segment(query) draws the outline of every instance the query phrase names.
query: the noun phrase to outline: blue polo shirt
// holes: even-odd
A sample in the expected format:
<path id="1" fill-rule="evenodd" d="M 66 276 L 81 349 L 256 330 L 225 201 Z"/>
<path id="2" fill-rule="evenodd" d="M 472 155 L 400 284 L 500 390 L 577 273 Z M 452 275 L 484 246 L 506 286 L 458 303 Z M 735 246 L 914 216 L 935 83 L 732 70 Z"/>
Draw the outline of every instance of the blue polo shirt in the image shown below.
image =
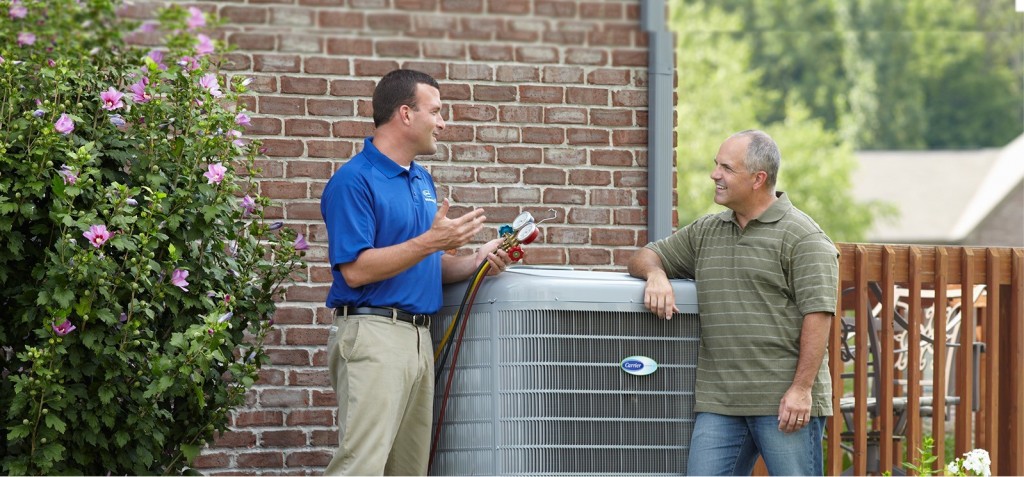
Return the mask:
<path id="1" fill-rule="evenodd" d="M 327 183 L 321 198 L 321 213 L 327 228 L 333 283 L 326 300 L 327 307 L 356 306 L 394 307 L 413 313 L 431 314 L 437 312 L 442 305 L 441 259 L 443 252 L 436 252 L 394 277 L 356 288 L 347 285 L 337 266 L 355 261 L 362 251 L 372 248 L 381 248 L 405 242 L 429 230 L 437 210 L 436 192 L 432 178 L 426 169 L 413 161 L 408 171 L 380 152 L 369 137 L 364 140 L 364 149 L 340 168 Z"/>

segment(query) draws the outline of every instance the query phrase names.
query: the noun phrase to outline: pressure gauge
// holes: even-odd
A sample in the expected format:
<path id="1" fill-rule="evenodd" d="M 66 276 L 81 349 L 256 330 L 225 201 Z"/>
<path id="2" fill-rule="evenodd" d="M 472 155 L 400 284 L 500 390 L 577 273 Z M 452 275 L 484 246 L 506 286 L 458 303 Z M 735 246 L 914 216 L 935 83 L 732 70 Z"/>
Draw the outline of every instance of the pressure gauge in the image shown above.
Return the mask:
<path id="1" fill-rule="evenodd" d="M 516 217 L 512 223 L 513 230 L 518 230 L 522 229 L 525 225 L 534 223 L 534 217 L 528 212 L 524 211 Z"/>
<path id="2" fill-rule="evenodd" d="M 524 245 L 529 244 L 535 240 L 539 235 L 539 230 L 534 223 L 527 223 L 523 228 L 519 230 L 516 236 L 517 241 Z"/>

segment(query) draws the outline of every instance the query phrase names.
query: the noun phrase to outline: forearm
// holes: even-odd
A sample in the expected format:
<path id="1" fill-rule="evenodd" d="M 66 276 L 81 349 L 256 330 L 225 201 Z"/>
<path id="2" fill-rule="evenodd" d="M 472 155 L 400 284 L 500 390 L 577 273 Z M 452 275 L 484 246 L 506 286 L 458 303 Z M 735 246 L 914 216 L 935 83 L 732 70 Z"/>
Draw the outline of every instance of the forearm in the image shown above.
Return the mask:
<path id="1" fill-rule="evenodd" d="M 799 389 L 809 391 L 813 384 L 825 354 L 832 318 L 832 314 L 820 312 L 805 315 L 802 327 L 800 341 L 800 348 L 798 362 L 792 385 Z"/>
<path id="2" fill-rule="evenodd" d="M 355 261 L 339 265 L 340 270 L 348 286 L 354 288 L 381 281 L 393 277 L 415 265 L 431 254 L 440 250 L 422 235 L 400 244 L 379 248 L 373 248 L 362 251 Z"/>
<path id="3" fill-rule="evenodd" d="M 628 265 L 629 275 L 646 280 L 643 298 L 645 307 L 660 318 L 671 319 L 672 315 L 678 311 L 675 301 L 674 290 L 667 276 L 660 258 L 656 252 L 646 248 L 641 248 L 634 254 Z"/>
<path id="4" fill-rule="evenodd" d="M 667 276 L 662 264 L 660 257 L 654 252 L 647 248 L 639 248 L 628 263 L 628 272 L 631 276 L 647 280 L 653 276 L 656 278 L 665 278 L 667 281 Z"/>
<path id="5" fill-rule="evenodd" d="M 446 284 L 453 283 L 465 280 L 471 277 L 476 271 L 480 264 L 477 258 L 477 254 L 473 254 L 457 256 L 445 254 L 442 258 L 442 283 Z"/>

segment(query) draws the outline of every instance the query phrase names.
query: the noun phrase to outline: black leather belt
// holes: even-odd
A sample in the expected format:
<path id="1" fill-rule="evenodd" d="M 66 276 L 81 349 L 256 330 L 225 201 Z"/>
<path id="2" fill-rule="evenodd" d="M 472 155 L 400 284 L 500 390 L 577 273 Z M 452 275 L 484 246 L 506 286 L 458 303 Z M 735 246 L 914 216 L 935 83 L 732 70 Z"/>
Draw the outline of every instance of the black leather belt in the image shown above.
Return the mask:
<path id="1" fill-rule="evenodd" d="M 431 322 L 431 316 L 424 314 L 412 314 L 399 309 L 388 307 L 352 307 L 344 306 L 335 309 L 335 316 L 340 317 L 351 315 L 372 315 L 393 318 L 419 326 L 429 327 Z"/>

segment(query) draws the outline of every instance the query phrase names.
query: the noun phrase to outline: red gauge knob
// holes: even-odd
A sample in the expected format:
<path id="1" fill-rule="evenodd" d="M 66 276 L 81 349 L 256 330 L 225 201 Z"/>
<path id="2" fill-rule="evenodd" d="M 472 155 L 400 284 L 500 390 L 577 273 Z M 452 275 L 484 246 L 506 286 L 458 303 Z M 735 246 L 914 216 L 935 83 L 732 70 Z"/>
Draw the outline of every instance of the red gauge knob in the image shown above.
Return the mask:
<path id="1" fill-rule="evenodd" d="M 513 246 L 507 252 L 510 258 L 514 262 L 518 262 L 524 257 L 525 253 L 520 246 Z"/>
<path id="2" fill-rule="evenodd" d="M 534 223 L 528 223 L 524 227 L 517 232 L 516 238 L 520 243 L 524 245 L 529 244 L 535 240 L 539 235 L 539 230 Z"/>

